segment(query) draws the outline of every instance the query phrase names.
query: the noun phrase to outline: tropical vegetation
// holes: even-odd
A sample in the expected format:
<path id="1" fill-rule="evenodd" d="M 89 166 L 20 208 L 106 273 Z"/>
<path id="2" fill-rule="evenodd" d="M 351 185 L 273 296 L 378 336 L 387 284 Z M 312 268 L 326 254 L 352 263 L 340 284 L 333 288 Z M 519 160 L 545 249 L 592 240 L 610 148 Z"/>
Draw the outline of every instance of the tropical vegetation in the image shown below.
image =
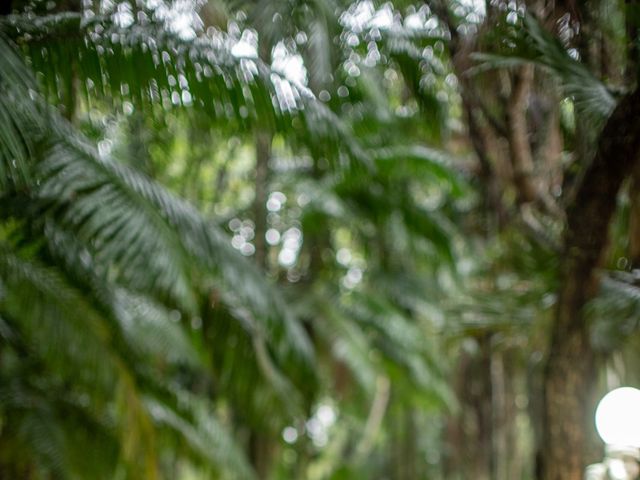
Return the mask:
<path id="1" fill-rule="evenodd" d="M 640 307 L 640 93 L 637 89 L 640 16 L 634 2 L 430 1 L 253 0 L 11 0 L 0 9 L 0 478 L 13 479 L 497 479 L 578 480 L 587 464 L 601 459 L 603 448 L 592 426 L 594 403 L 609 387 L 638 383 Z"/>

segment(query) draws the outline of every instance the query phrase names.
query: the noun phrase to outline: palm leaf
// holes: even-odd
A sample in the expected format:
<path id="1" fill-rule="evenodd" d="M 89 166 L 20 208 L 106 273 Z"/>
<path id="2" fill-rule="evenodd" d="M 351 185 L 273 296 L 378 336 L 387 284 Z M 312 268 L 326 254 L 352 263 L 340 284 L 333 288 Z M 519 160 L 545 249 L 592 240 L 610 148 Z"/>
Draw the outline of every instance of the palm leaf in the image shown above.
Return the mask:
<path id="1" fill-rule="evenodd" d="M 123 460 L 133 469 L 142 469 L 155 479 L 155 460 L 153 451 L 149 447 L 152 440 L 148 417 L 142 409 L 142 403 L 130 371 L 115 347 L 109 320 L 93 307 L 82 294 L 69 284 L 60 273 L 21 256 L 4 247 L 0 255 L 0 277 L 3 283 L 4 295 L 0 304 L 0 312 L 12 319 L 24 343 L 51 371 L 55 372 L 90 398 L 93 408 L 100 410 L 116 391 L 116 405 L 128 414 L 118 418 L 125 424 L 120 424 L 118 430 L 121 440 Z"/>
<path id="2" fill-rule="evenodd" d="M 28 140 L 30 133 L 26 126 L 29 121 L 37 117 L 38 113 L 32 103 L 21 99 L 28 98 L 29 90 L 35 88 L 35 81 L 31 73 L 9 41 L 0 32 L 0 186 L 4 189 L 11 186 L 23 187 L 30 175 L 28 162 L 29 150 Z"/>
<path id="3" fill-rule="evenodd" d="M 108 20 L 97 18 L 86 20 L 79 15 L 69 13 L 40 17 L 35 21 L 16 15 L 0 23 L 0 28 L 22 45 L 35 70 L 41 72 L 49 97 L 63 104 L 74 96 L 74 78 L 81 84 L 88 104 L 95 97 L 123 101 L 132 101 L 142 109 L 197 107 L 223 128 L 238 130 L 258 129 L 284 134 L 295 143 L 304 146 L 336 167 L 370 168 L 368 159 L 345 124 L 306 88 L 293 83 L 255 58 L 237 58 L 231 54 L 234 40 L 221 32 L 204 35 L 193 40 L 185 40 L 156 24 L 134 25 L 125 29 L 115 26 Z"/>
<path id="4" fill-rule="evenodd" d="M 565 95 L 572 98 L 577 111 L 599 127 L 614 109 L 616 102 L 615 98 L 609 89 L 589 71 L 585 65 L 571 56 L 559 40 L 546 31 L 532 15 L 526 14 L 523 20 L 523 28 L 517 30 L 514 40 L 515 48 L 505 54 L 479 53 L 475 54 L 475 59 L 481 62 L 480 66 L 470 69 L 469 74 L 488 68 L 509 68 L 528 63 L 532 63 L 548 71 L 556 77 L 560 82 Z"/>
<path id="5" fill-rule="evenodd" d="M 144 402 L 155 422 L 164 428 L 177 433 L 184 443 L 184 447 L 203 463 L 217 466 L 217 470 L 225 474 L 224 478 L 247 479 L 255 479 L 256 475 L 243 453 L 239 448 L 235 441 L 215 417 L 204 401 L 183 391 L 177 391 L 178 399 L 184 412 L 174 409 L 152 397 L 147 397 Z"/>
<path id="6" fill-rule="evenodd" d="M 591 324 L 591 334 L 592 342 L 601 350 L 605 352 L 611 352 L 619 349 L 630 336 L 637 332 L 640 325 L 640 289 L 637 284 L 637 273 L 616 272 L 603 278 L 598 295 L 587 307 Z"/>

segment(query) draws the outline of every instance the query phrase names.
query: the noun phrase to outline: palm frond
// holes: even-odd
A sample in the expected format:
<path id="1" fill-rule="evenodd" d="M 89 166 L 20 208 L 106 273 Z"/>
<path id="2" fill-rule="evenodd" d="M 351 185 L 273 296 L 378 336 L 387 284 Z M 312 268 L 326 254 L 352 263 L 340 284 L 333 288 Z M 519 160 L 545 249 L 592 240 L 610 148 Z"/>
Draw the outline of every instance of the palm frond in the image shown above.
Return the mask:
<path id="1" fill-rule="evenodd" d="M 459 163 L 459 159 L 444 151 L 420 145 L 380 148 L 370 153 L 382 175 L 404 175 L 405 177 L 418 176 L 431 184 L 435 184 L 444 189 L 454 198 L 462 197 L 467 189 L 464 181 L 454 170 L 456 163 Z"/>
<path id="2" fill-rule="evenodd" d="M 94 98 L 133 102 L 141 108 L 148 110 L 197 107 L 222 128 L 240 130 L 258 129 L 281 133 L 337 167 L 371 168 L 369 161 L 346 125 L 305 87 L 294 83 L 271 69 L 257 58 L 243 58 L 232 55 L 233 39 L 221 32 L 200 36 L 193 40 L 186 40 L 165 30 L 162 25 L 133 25 L 124 29 L 106 19 L 83 19 L 80 15 L 67 13 L 38 18 L 36 22 L 16 15 L 0 23 L 0 29 L 23 45 L 33 68 L 41 73 L 49 97 L 63 104 L 74 96 L 74 82 L 78 81 L 88 103 Z"/>
<path id="3" fill-rule="evenodd" d="M 98 419 L 94 412 L 88 409 L 82 395 L 77 395 L 38 372 L 23 367 L 17 371 L 13 371 L 10 378 L 2 378 L 2 388 L 0 388 L 0 409 L 3 413 L 3 436 L 11 438 L 9 445 L 3 445 L 4 453 L 16 460 L 20 458 L 34 461 L 44 473 L 49 472 L 62 478 L 93 478 L 103 480 L 112 478 L 118 464 L 118 441 L 106 416 Z"/>
<path id="4" fill-rule="evenodd" d="M 36 197 L 43 205 L 43 211 L 63 229 L 74 232 L 76 237 L 96 258 L 98 265 L 117 265 L 116 275 L 133 288 L 142 291 L 163 293 L 189 311 L 194 312 L 196 308 L 194 287 L 190 277 L 190 260 L 176 233 L 148 199 L 133 190 L 136 185 L 142 185 L 143 181 L 136 173 L 112 162 L 103 160 L 86 145 L 72 141 L 73 137 L 59 136 L 45 152 L 38 172 L 43 180 Z"/>
<path id="5" fill-rule="evenodd" d="M 117 430 L 121 442 L 122 458 L 132 470 L 146 472 L 155 479 L 155 454 L 150 447 L 153 435 L 151 431 L 148 416 L 142 409 L 142 402 L 131 372 L 115 345 L 114 331 L 110 326 L 110 321 L 99 311 L 76 289 L 67 282 L 62 274 L 3 247 L 0 257 L 0 277 L 3 283 L 4 294 L 0 306 L 3 315 L 13 319 L 22 341 L 33 355 L 75 389 L 77 394 L 84 394 L 95 410 L 102 411 L 115 394 L 116 407 L 127 413 L 118 419 L 125 424 L 119 424 Z"/>
<path id="6" fill-rule="evenodd" d="M 605 352 L 611 352 L 621 347 L 630 336 L 637 332 L 640 327 L 640 288 L 637 284 L 638 278 L 637 271 L 630 273 L 618 272 L 605 276 L 601 282 L 599 295 L 587 306 L 591 324 L 591 340 L 601 350 Z"/>
<path id="7" fill-rule="evenodd" d="M 28 163 L 29 149 L 28 139 L 31 132 L 26 127 L 29 121 L 38 116 L 33 104 L 29 102 L 20 102 L 16 101 L 29 95 L 31 90 L 35 88 L 35 80 L 31 72 L 23 62 L 14 46 L 0 32 L 0 186 L 4 189 L 11 186 L 23 187 L 31 175 Z"/>
<path id="8" fill-rule="evenodd" d="M 86 410 L 85 430 L 93 422 L 106 422 L 104 426 L 95 425 L 112 450 L 118 445 L 117 457 L 134 476 L 155 478 L 157 429 L 170 431 L 187 443 L 186 448 L 199 462 L 226 473 L 229 478 L 254 478 L 251 468 L 231 437 L 220 424 L 204 401 L 179 388 L 165 388 L 167 381 L 149 376 L 149 361 L 145 358 L 143 369 L 136 364 L 144 355 L 170 362 L 175 359 L 182 366 L 199 366 L 196 355 L 183 332 L 164 310 L 143 297 L 118 289 L 111 299 L 114 303 L 103 313 L 97 310 L 66 282 L 62 274 L 17 256 L 6 249 L 0 257 L 0 273 L 4 296 L 0 305 L 0 311 L 12 319 L 21 340 L 34 353 L 33 360 L 40 361 L 57 376 L 64 372 L 60 382 L 66 382 L 65 401 L 87 397 L 91 399 L 88 407 L 86 398 L 77 407 L 69 406 L 76 415 Z M 43 468 L 71 478 L 76 470 L 85 471 L 80 459 L 68 457 L 77 450 L 79 432 L 71 431 L 70 417 L 63 421 L 51 393 L 29 392 L 17 384 L 13 389 L 0 391 L 0 407 L 13 409 L 23 417 L 15 419 L 24 436 L 24 442 Z M 157 398 L 144 393 L 144 384 L 163 395 Z M 117 336 L 122 336 L 125 344 L 118 344 Z M 32 395 L 34 403 L 27 400 L 25 395 Z M 90 326 L 92 321 L 96 324 L 94 334 Z M 112 316 L 117 323 L 110 322 L 106 316 Z"/>
<path id="9" fill-rule="evenodd" d="M 373 339 L 373 343 L 380 351 L 393 378 L 410 378 L 408 390 L 415 389 L 414 397 L 427 404 L 452 405 L 453 397 L 442 376 L 434 344 L 432 352 L 428 347 L 426 332 L 420 328 L 416 318 L 410 318 L 385 299 L 370 292 L 352 292 L 352 303 L 346 305 L 346 311 L 362 325 Z"/>
<path id="10" fill-rule="evenodd" d="M 469 73 L 488 68 L 509 68 L 528 63 L 532 63 L 548 71 L 558 79 L 565 94 L 573 99 L 576 110 L 595 125 L 600 126 L 613 110 L 617 101 L 611 91 L 598 79 L 594 76 L 584 64 L 572 57 L 560 41 L 543 28 L 541 24 L 532 15 L 528 14 L 523 19 L 523 28 L 517 30 L 514 40 L 515 48 L 504 54 L 480 53 L 475 54 L 475 58 L 481 63 L 479 67 L 472 68 Z"/>
<path id="11" fill-rule="evenodd" d="M 145 405 L 158 425 L 176 432 L 184 442 L 183 447 L 190 452 L 203 463 L 216 466 L 218 471 L 224 472 L 224 478 L 249 480 L 257 478 L 255 473 L 233 438 L 220 423 L 207 405 L 203 400 L 185 392 L 177 392 L 180 408 L 174 409 L 152 397 L 146 397 Z"/>
<path id="12" fill-rule="evenodd" d="M 172 312 L 142 295 L 135 295 L 123 288 L 115 292 L 115 300 L 116 314 L 122 330 L 124 338 L 130 348 L 141 356 L 158 360 L 172 364 L 197 368 L 204 368 L 204 360 L 192 341 L 188 336 L 177 315 L 177 311 Z"/>
<path id="13" fill-rule="evenodd" d="M 374 352 L 365 332 L 358 325 L 351 321 L 348 315 L 343 310 L 324 301 L 318 306 L 326 322 L 319 322 L 317 329 L 331 347 L 331 353 L 335 361 L 343 363 L 352 373 L 353 377 L 361 388 L 370 396 L 374 394 L 377 378 L 382 369 L 380 359 Z"/>
<path id="14" fill-rule="evenodd" d="M 192 314 L 197 314 L 196 298 L 204 286 L 217 283 L 229 304 L 247 308 L 270 342 L 274 340 L 279 355 L 292 348 L 298 358 L 308 362 L 312 355 L 307 336 L 287 310 L 273 287 L 269 286 L 257 269 L 232 248 L 226 236 L 213 224 L 204 220 L 196 210 L 149 179 L 131 169 L 108 158 L 102 158 L 59 117 L 55 116 L 45 123 L 56 127 L 50 130 L 32 131 L 31 140 L 45 145 L 38 145 L 42 159 L 37 164 L 36 176 L 39 184 L 34 188 L 34 209 L 29 213 L 58 230 L 72 232 L 77 249 L 84 249 L 95 261 L 94 267 L 102 274 L 111 276 L 135 291 L 151 293 L 179 306 Z"/>
<path id="15" fill-rule="evenodd" d="M 267 285 L 259 272 L 231 248 L 222 232 L 202 218 L 197 211 L 142 175 L 107 158 L 102 158 L 61 117 L 43 108 L 40 118 L 28 123 L 33 154 L 28 160 L 34 175 L 28 191 L 20 197 L 6 197 L 11 215 L 21 212 L 15 220 L 36 234 L 35 244 L 44 242 L 52 255 L 68 268 L 72 264 L 84 267 L 70 272 L 84 287 L 96 281 L 116 282 L 132 290 L 88 287 L 87 292 L 98 296 L 88 299 L 66 280 L 63 273 L 4 250 L 0 267 L 5 295 L 2 306 L 3 315 L 15 320 L 20 335 L 38 358 L 42 358 L 53 371 L 66 372 L 75 388 L 88 392 L 98 405 L 115 404 L 118 421 L 128 426 L 118 430 L 121 455 L 127 465 L 147 478 L 154 478 L 156 471 L 153 447 L 153 423 L 140 398 L 130 359 L 148 356 L 195 365 L 196 356 L 179 328 L 172 328 L 165 312 L 141 295 L 148 294 L 194 314 L 197 309 L 196 297 L 213 283 L 220 287 L 229 303 L 248 311 L 258 329 L 247 333 L 264 337 L 279 364 L 302 361 L 309 363 L 312 353 L 306 334 L 286 310 L 276 291 Z M 125 346 L 131 350 L 129 360 L 122 357 L 119 349 Z M 23 97 L 16 102 L 39 102 L 38 97 Z"/>

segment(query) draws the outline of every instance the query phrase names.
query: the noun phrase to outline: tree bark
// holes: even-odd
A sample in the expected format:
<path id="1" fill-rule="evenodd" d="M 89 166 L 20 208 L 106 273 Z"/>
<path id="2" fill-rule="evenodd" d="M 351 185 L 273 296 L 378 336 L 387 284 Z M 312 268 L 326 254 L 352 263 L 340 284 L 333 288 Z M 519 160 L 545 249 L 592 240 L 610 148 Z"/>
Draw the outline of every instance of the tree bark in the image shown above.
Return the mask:
<path id="1" fill-rule="evenodd" d="M 514 76 L 512 90 L 507 106 L 508 137 L 513 168 L 514 182 L 517 192 L 519 203 L 532 203 L 538 199 L 538 190 L 534 178 L 534 163 L 529 141 L 529 131 L 526 118 L 526 111 L 528 107 L 528 99 L 533 79 L 533 67 L 528 65 L 521 68 Z"/>
<path id="2" fill-rule="evenodd" d="M 571 206 L 568 210 L 560 288 L 553 326 L 551 344 L 545 371 L 544 385 L 542 465 L 540 479 L 545 480 L 582 480 L 589 435 L 586 426 L 592 419 L 590 399 L 595 379 L 595 358 L 589 339 L 589 333 L 582 311 L 584 306 L 596 293 L 598 282 L 596 270 L 606 249 L 609 224 L 615 209 L 617 194 L 624 179 L 630 175 L 640 156 L 640 90 L 636 89 L 633 93 L 622 99 L 609 119 L 600 137 L 594 160 L 587 169 Z"/>
<path id="3" fill-rule="evenodd" d="M 462 351 L 457 363 L 455 378 L 455 393 L 460 403 L 460 410 L 456 415 L 449 418 L 445 433 L 446 450 L 443 465 L 445 479 L 464 479 L 485 480 L 494 479 L 495 466 L 494 449 L 493 394 L 492 375 L 492 332 L 477 335 L 475 339 L 478 351 Z"/>

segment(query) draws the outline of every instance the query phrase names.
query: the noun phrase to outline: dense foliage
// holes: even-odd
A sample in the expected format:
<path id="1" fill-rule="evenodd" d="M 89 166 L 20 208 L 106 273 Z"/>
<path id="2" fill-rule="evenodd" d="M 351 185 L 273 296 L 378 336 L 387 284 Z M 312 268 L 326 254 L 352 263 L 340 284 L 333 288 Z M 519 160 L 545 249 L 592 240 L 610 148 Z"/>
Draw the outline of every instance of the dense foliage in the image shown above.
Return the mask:
<path id="1" fill-rule="evenodd" d="M 558 478 L 553 462 L 562 453 L 579 470 L 600 453 L 587 424 L 573 421 L 585 439 L 561 452 L 549 426 L 558 420 L 551 406 L 560 392 L 554 380 L 563 367 L 576 373 L 574 419 L 589 411 L 597 394 L 616 383 L 636 381 L 640 259 L 640 169 L 628 154 L 629 171 L 601 165 L 603 155 L 617 151 L 613 131 L 640 138 L 632 121 L 623 130 L 615 123 L 635 86 L 637 42 L 634 16 L 615 2 L 593 1 L 580 7 L 530 2 L 406 2 L 267 0 L 251 2 L 62 0 L 55 2 L 14 0 L 0 18 L 0 479 L 394 478 L 499 479 Z M 579 282 L 580 300 L 566 322 L 563 304 Z M 581 338 L 581 360 L 567 355 L 563 340 Z M 598 168 L 613 171 L 619 180 L 606 178 Z M 595 259 L 583 269 L 575 268 L 586 257 Z M 594 181 L 611 187 L 588 190 Z M 595 215 L 604 225 L 584 220 Z"/>

